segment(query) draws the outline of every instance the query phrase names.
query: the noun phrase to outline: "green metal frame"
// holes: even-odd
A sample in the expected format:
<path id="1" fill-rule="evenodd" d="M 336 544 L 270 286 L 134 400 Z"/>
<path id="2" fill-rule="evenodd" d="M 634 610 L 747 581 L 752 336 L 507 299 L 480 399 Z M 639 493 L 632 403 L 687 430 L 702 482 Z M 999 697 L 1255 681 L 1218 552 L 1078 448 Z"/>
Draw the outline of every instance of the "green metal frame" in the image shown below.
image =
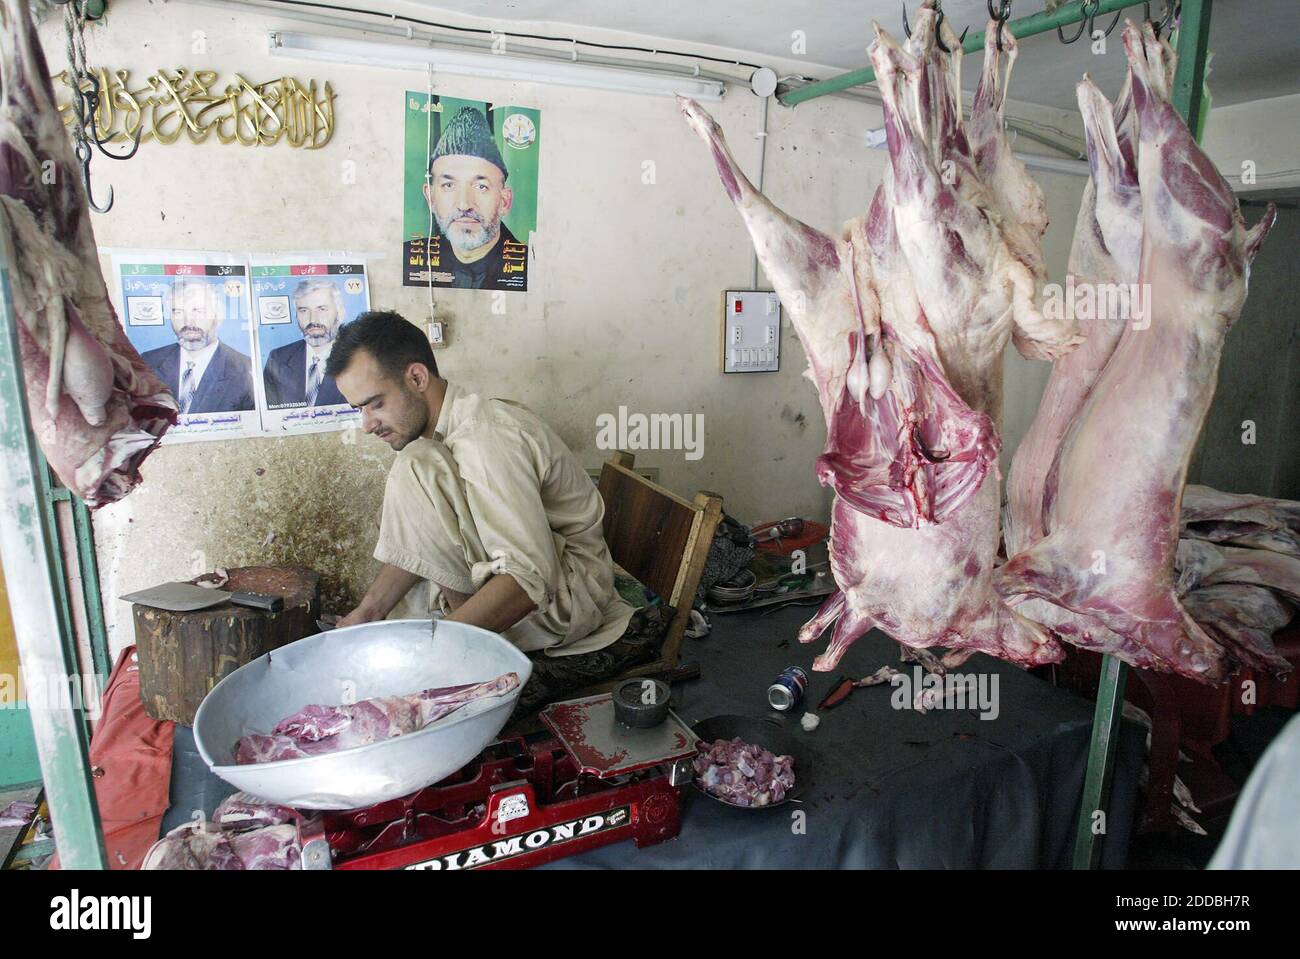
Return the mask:
<path id="1" fill-rule="evenodd" d="M 1082 8 L 1085 0 L 1073 0 L 1050 13 L 1046 11 L 1006 22 L 1002 29 L 1020 39 L 1079 23 L 1083 19 Z M 779 94 L 777 98 L 780 103 L 789 106 L 872 82 L 875 78 L 874 70 L 868 67 L 852 71 Z M 1129 7 L 1140 6 L 1144 0 L 1100 0 L 1095 16 L 1100 17 Z M 963 51 L 971 52 L 983 50 L 986 30 L 967 35 L 962 44 Z M 1190 5 L 1184 2 L 1184 10 Z"/>
<path id="2" fill-rule="evenodd" d="M 111 666 L 94 543 L 93 523 L 89 509 L 83 500 L 57 482 L 43 455 L 38 452 L 40 466 L 39 475 L 48 518 L 61 556 L 65 553 L 62 535 L 57 523 L 57 504 L 61 502 L 69 503 L 76 552 L 81 581 L 81 590 L 87 624 L 94 671 L 102 681 L 107 679 Z M 69 623 L 74 622 L 62 564 L 58 564 L 58 593 L 60 602 Z"/>
<path id="3" fill-rule="evenodd" d="M 56 593 L 63 579 L 51 504 L 45 494 L 44 465 L 31 429 L 20 353 L 18 323 L 10 283 L 11 254 L 5 237 L 0 236 L 0 407 L 6 412 L 0 423 L 0 467 L 7 480 L 0 492 L 0 561 L 4 565 L 18 652 L 29 691 L 28 699 L 47 803 L 57 828 L 56 839 L 63 868 L 108 868 L 89 760 L 89 746 L 85 710 L 73 702 L 70 709 L 32 701 L 31 686 L 41 683 L 47 691 L 53 681 L 66 682 L 80 672 L 65 590 Z"/>

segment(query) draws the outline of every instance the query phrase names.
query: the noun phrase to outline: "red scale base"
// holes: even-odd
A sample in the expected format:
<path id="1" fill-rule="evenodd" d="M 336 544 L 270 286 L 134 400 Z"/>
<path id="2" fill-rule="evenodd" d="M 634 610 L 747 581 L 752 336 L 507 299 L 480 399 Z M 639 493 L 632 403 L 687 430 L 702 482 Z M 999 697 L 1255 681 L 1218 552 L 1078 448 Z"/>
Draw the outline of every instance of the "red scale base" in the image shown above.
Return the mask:
<path id="1" fill-rule="evenodd" d="M 666 750 L 636 742 L 649 731 L 606 728 L 603 714 L 608 695 L 551 706 L 542 717 L 557 735 L 530 744 L 518 736 L 495 743 L 457 774 L 414 794 L 363 809 L 312 814 L 298 823 L 305 869 L 428 869 L 527 868 L 629 838 L 640 848 L 675 837 L 679 831 L 682 791 L 690 777 L 696 738 L 670 713 L 673 748 Z M 574 742 L 574 725 L 593 728 L 597 735 Z M 607 755 L 593 753 L 593 746 L 614 741 L 621 747 Z"/>

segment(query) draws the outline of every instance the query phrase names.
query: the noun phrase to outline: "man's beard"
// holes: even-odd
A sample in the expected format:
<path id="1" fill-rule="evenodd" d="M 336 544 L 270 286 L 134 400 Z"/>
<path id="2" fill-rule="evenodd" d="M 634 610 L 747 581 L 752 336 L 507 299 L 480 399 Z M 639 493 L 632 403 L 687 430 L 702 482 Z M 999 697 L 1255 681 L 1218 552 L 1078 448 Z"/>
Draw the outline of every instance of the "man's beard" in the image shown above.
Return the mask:
<path id="1" fill-rule="evenodd" d="M 429 416 L 427 408 L 420 396 L 404 386 L 402 392 L 404 399 L 404 407 L 398 421 L 391 428 L 397 441 L 392 447 L 398 451 L 422 435 L 428 425 Z"/>
<path id="2" fill-rule="evenodd" d="M 313 323 L 309 323 L 307 327 L 303 332 L 304 338 L 309 345 L 313 347 L 319 347 L 332 342 L 335 336 L 335 330 L 327 328 L 320 324 Z"/>
<path id="3" fill-rule="evenodd" d="M 177 334 L 179 345 L 184 349 L 190 351 L 199 351 L 210 345 L 213 340 L 212 332 L 188 326 L 182 328 Z"/>
<path id="4" fill-rule="evenodd" d="M 494 216 L 489 225 L 479 213 L 472 211 L 458 211 L 445 219 L 435 213 L 435 218 L 441 232 L 448 239 L 456 253 L 471 253 L 495 241 L 499 233 L 500 216 Z M 467 237 L 461 226 L 454 223 L 456 219 L 469 218 L 479 223 L 479 234 Z"/>

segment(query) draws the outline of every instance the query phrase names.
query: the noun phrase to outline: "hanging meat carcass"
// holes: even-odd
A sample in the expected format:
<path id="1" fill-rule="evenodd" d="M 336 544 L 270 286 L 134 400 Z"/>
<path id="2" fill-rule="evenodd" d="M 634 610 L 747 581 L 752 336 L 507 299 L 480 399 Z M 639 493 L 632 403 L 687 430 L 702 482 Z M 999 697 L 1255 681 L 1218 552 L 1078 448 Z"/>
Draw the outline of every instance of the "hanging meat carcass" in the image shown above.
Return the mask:
<path id="1" fill-rule="evenodd" d="M 1142 225 L 1141 195 L 1138 186 L 1135 122 L 1129 78 L 1114 108 L 1086 75 L 1077 90 L 1091 174 L 1084 190 L 1070 254 L 1067 290 L 1132 289 L 1138 278 Z M 1075 315 L 1086 338 L 1080 347 L 1054 363 L 1033 421 L 1015 452 L 1008 479 L 1005 538 L 1008 555 L 1014 555 L 1041 539 L 1043 500 L 1048 473 L 1063 439 L 1109 359 L 1128 319 L 1123 310 L 1098 310 L 1095 292 L 1089 301 L 1093 308 L 1077 312 L 1067 296 L 1060 301 Z"/>
<path id="2" fill-rule="evenodd" d="M 818 461 L 818 477 L 837 493 L 832 509 L 831 564 L 839 589 L 799 634 L 808 643 L 836 622 L 830 645 L 813 667 L 830 671 L 853 641 L 877 625 L 909 649 L 947 648 L 943 663 L 951 667 L 978 650 L 1028 665 L 1058 661 L 1062 649 L 1043 629 L 1005 606 L 990 581 L 998 542 L 997 425 L 1000 418 L 1002 354 L 1014 328 L 1022 352 L 1050 358 L 1069 350 L 1078 339 L 1070 324 L 1047 321 L 1034 307 L 1035 286 L 1041 277 L 1041 196 L 1005 146 L 1001 110 L 1004 55 L 991 39 L 978 102 L 976 152 L 968 141 L 960 110 L 960 46 L 949 28 L 941 26 L 950 55 L 935 46 L 935 6 L 927 2 L 918 12 L 912 38 L 904 50 L 878 28 L 871 53 L 884 97 L 890 164 L 867 215 L 848 224 L 838 242 L 782 213 L 752 187 L 731 157 L 717 124 L 696 104 L 683 101 L 683 115 L 710 148 L 725 188 L 741 214 L 756 250 L 802 341 L 828 426 L 827 450 Z"/>
<path id="3" fill-rule="evenodd" d="M 1013 557 L 997 574 L 998 590 L 1014 602 L 1035 598 L 1047 601 L 1096 631 L 1090 644 L 1134 664 L 1174 672 L 1206 682 L 1220 681 L 1228 670 L 1223 647 L 1190 618 L 1176 596 L 1174 569 L 1179 540 L 1179 509 L 1189 458 L 1211 404 L 1224 337 L 1245 301 L 1249 265 L 1275 217 L 1272 209 L 1254 229 L 1247 230 L 1232 192 L 1169 101 L 1173 53 L 1148 24 L 1141 29 L 1129 23 L 1124 34 L 1138 135 L 1137 166 L 1143 225 L 1138 282 L 1144 288 L 1142 321 L 1125 325 L 1111 355 L 1061 442 L 1044 484 L 1043 539 Z"/>
<path id="4" fill-rule="evenodd" d="M 9 273 L 29 409 L 36 438 L 60 481 L 94 508 L 125 496 L 140 481 L 139 466 L 177 416 L 176 401 L 134 350 L 117 321 L 99 265 L 79 168 L 55 103 L 46 63 L 24 0 L 3 0 L 0 17 L 0 241 L 8 248 Z"/>

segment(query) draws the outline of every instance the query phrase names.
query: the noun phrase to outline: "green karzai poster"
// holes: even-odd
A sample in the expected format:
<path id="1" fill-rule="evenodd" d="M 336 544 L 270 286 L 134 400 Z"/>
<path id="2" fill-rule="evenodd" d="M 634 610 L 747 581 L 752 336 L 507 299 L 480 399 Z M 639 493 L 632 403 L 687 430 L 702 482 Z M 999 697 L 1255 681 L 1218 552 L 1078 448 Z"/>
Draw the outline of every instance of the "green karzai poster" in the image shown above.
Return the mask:
<path id="1" fill-rule="evenodd" d="M 407 286 L 523 291 L 528 289 L 528 243 L 536 225 L 540 110 L 407 91 L 405 98 L 405 117 L 403 284 Z"/>

